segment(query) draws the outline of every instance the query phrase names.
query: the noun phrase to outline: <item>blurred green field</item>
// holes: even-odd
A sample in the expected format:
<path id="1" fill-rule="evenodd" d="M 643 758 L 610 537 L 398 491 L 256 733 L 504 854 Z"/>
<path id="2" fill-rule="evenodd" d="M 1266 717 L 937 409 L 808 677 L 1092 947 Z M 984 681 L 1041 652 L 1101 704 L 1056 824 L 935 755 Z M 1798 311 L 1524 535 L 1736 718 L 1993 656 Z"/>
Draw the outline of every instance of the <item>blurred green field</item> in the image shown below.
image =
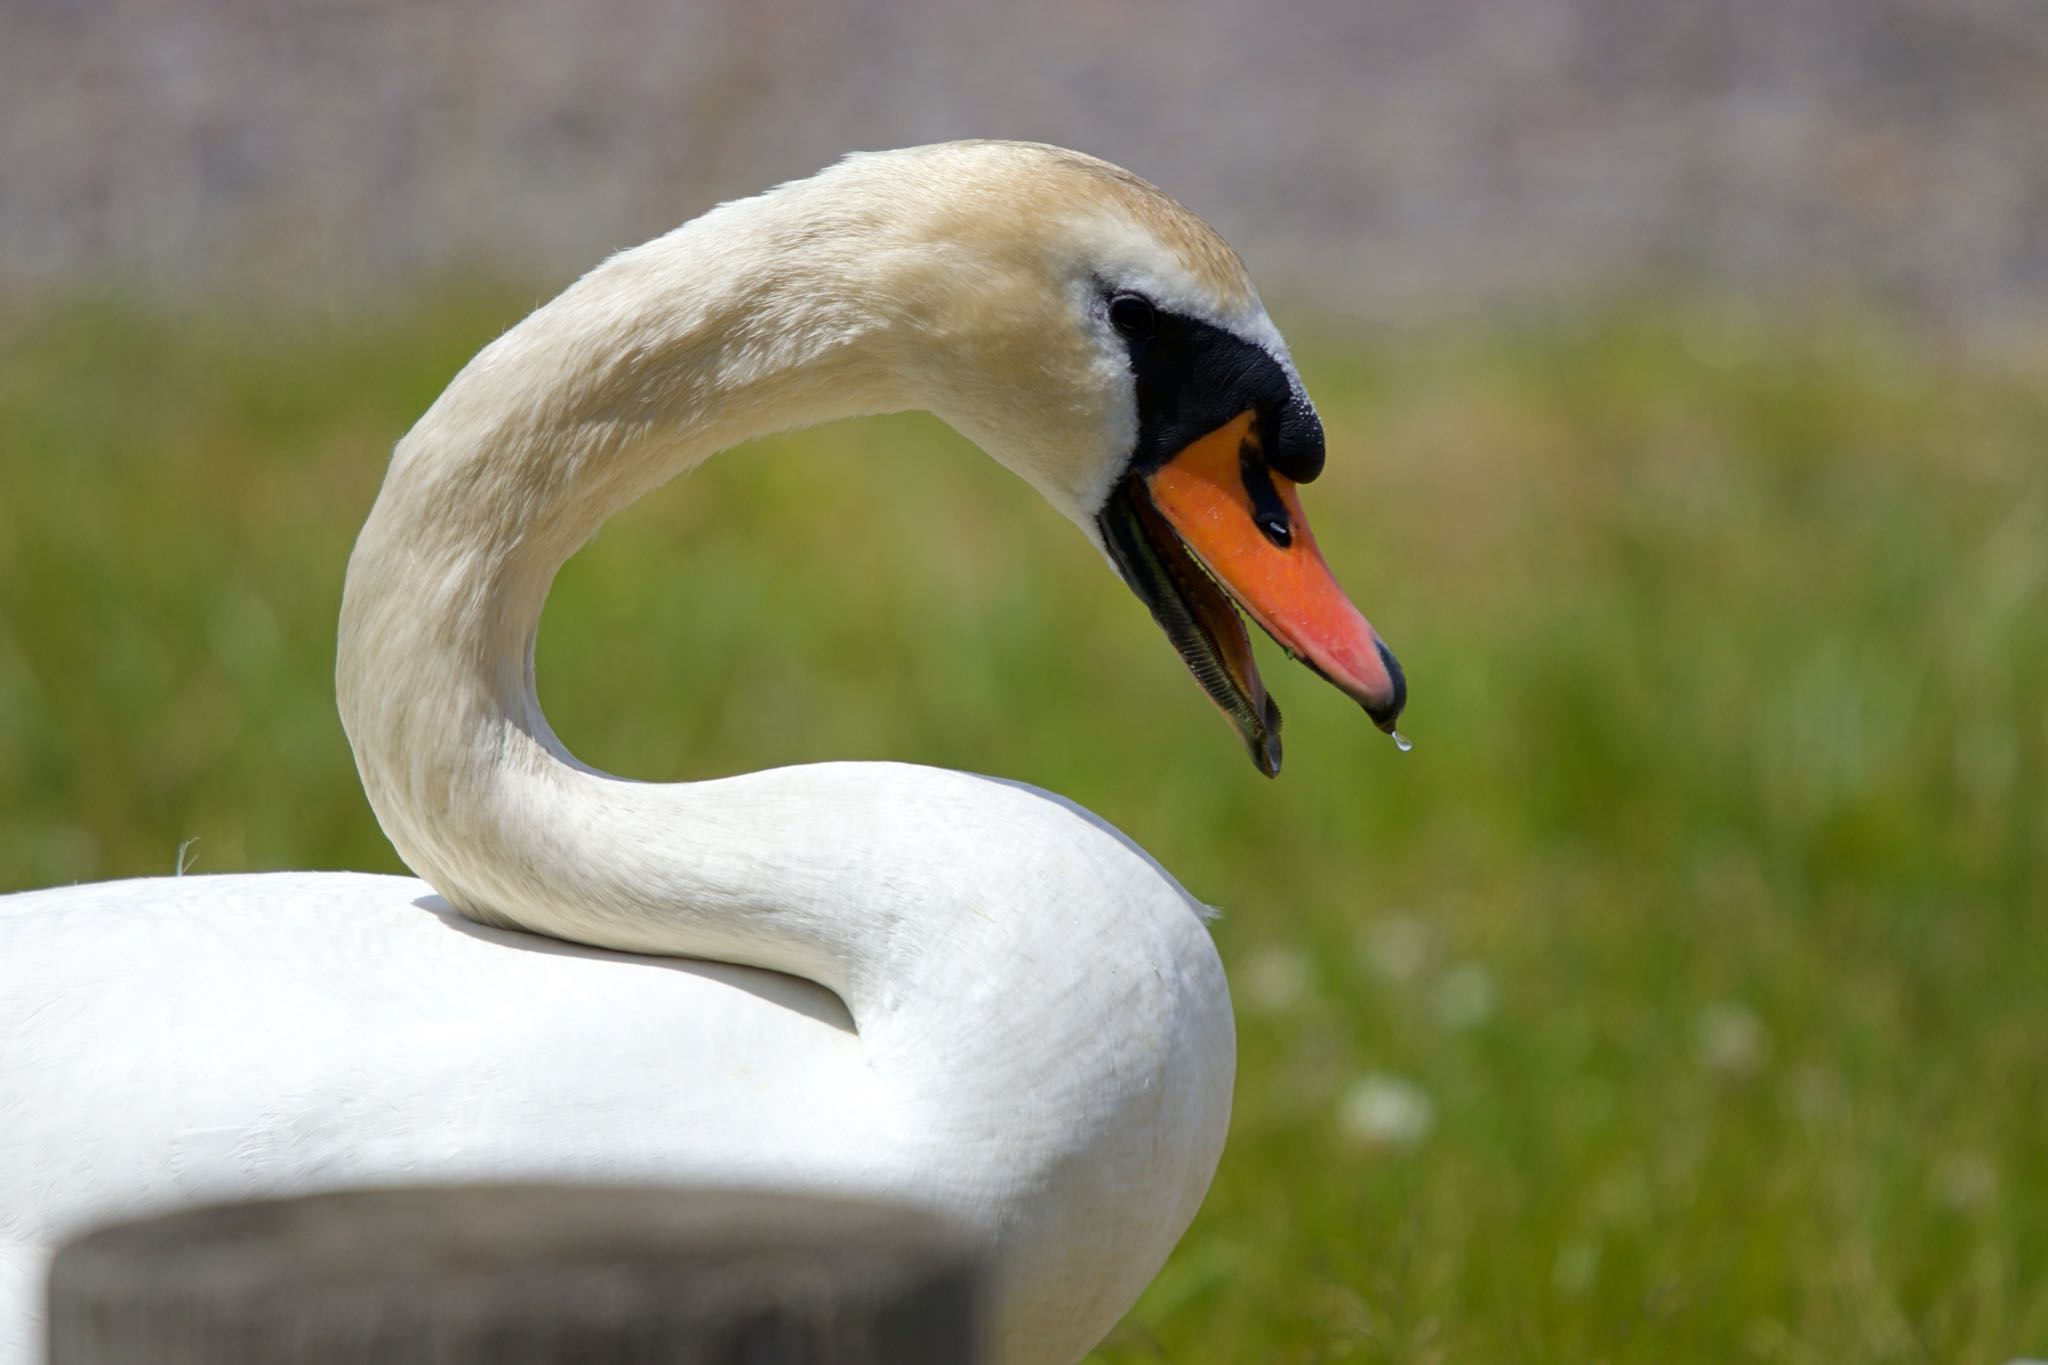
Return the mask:
<path id="1" fill-rule="evenodd" d="M 1066 524 L 930 418 L 848 423 L 730 455 L 620 517 L 563 575 L 540 638 L 542 692 L 559 733 L 587 761 L 659 780 L 831 757 L 891 757 L 1000 773 L 1063 791 L 1122 827 L 1216 905 L 1242 1033 L 1235 1130 L 1196 1227 L 1100 1361 L 1995 1362 L 2048 1348 L 2048 390 L 2015 367 L 1960 357 L 1855 317 L 1770 325 L 1725 310 L 1630 307 L 1522 324 L 1470 322 L 1362 340 L 1296 338 L 1331 435 L 1330 471 L 1305 499 L 1329 559 L 1410 671 L 1405 757 L 1334 692 L 1268 650 L 1265 675 L 1288 713 L 1286 773 L 1261 781 L 1136 602 Z M 181 313 L 83 298 L 0 310 L 0 889 L 172 871 L 184 840 L 196 870 L 397 866 L 362 800 L 331 702 L 332 635 L 344 558 L 392 443 L 466 357 L 534 301 L 471 288 L 339 326 Z"/>

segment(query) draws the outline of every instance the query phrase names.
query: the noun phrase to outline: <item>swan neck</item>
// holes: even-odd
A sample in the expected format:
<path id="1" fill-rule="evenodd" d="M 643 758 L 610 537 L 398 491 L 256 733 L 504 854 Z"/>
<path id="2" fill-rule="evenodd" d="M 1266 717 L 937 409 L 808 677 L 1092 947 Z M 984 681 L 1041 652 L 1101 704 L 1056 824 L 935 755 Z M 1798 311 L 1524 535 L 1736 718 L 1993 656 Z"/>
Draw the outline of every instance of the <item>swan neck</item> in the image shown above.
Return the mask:
<path id="1" fill-rule="evenodd" d="M 732 204 L 640 249 L 613 258 L 478 355 L 404 439 L 350 561 L 336 674 L 342 714 L 372 806 L 403 859 L 468 916 L 618 947 L 713 957 L 802 972 L 837 986 L 815 939 L 736 925 L 722 885 L 707 887 L 706 796 L 690 785 L 654 787 L 611 779 L 572 758 L 544 721 L 534 690 L 534 643 L 547 592 L 559 568 L 616 510 L 718 451 L 770 432 L 905 406 L 887 359 L 892 321 L 855 279 L 830 279 L 834 262 L 775 249 L 773 199 Z M 772 889 L 778 859 L 764 846 L 745 870 Z M 728 844 L 736 833 L 729 811 L 717 821 Z"/>

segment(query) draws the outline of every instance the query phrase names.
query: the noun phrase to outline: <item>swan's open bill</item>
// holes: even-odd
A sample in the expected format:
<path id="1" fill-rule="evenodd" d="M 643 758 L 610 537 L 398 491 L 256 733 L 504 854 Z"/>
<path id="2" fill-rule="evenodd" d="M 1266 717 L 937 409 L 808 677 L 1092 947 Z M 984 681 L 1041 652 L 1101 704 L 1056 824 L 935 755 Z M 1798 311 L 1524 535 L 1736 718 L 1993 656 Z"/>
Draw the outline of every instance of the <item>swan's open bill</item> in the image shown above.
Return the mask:
<path id="1" fill-rule="evenodd" d="M 1147 473 L 1134 474 L 1119 485 L 1099 519 L 1109 550 L 1126 580 L 1146 603 L 1216 705 L 1236 724 L 1258 769 L 1269 777 L 1277 775 L 1281 760 L 1278 707 L 1266 693 L 1235 603 L 1286 650 L 1361 704 L 1378 727 L 1390 733 L 1405 704 L 1406 683 L 1396 657 L 1339 587 L 1320 553 L 1291 479 L 1283 473 L 1285 450 L 1268 459 L 1258 408 L 1248 408 L 1172 453 Z M 1320 427 L 1313 432 L 1317 455 L 1309 469 L 1320 468 Z"/>
<path id="2" fill-rule="evenodd" d="M 1234 722 L 1260 772 L 1275 777 L 1281 761 L 1279 709 L 1265 692 L 1238 609 L 1251 617 L 1285 649 L 1360 703 L 1379 728 L 1391 732 L 1405 704 L 1406 683 L 1396 658 L 1336 583 L 1318 549 L 1294 489 L 1319 475 L 1326 458 L 1322 426 L 1290 363 L 1254 329 L 1232 329 L 1126 289 L 1108 292 L 1103 313 L 1127 355 L 1134 384 L 1138 430 L 1130 461 L 1096 518 L 1105 546 L 1126 581 L 1150 609 L 1212 701 Z"/>

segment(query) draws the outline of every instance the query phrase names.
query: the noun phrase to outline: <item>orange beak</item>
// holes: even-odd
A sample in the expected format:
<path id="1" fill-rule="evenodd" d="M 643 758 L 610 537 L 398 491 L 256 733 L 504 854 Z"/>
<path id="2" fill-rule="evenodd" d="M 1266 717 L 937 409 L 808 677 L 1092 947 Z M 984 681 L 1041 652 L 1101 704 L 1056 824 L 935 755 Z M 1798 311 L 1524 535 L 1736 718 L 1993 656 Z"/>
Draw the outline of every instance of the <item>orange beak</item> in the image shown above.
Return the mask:
<path id="1" fill-rule="evenodd" d="M 1280 765 L 1277 709 L 1266 695 L 1232 601 L 1287 650 L 1361 704 L 1378 727 L 1391 733 L 1407 698 L 1404 676 L 1393 654 L 1340 588 L 1319 552 L 1291 480 L 1273 473 L 1262 451 L 1255 411 L 1246 411 L 1188 445 L 1148 475 L 1133 476 L 1113 495 L 1101 521 L 1113 560 L 1168 633 L 1215 703 L 1236 723 L 1261 771 L 1274 776 Z"/>

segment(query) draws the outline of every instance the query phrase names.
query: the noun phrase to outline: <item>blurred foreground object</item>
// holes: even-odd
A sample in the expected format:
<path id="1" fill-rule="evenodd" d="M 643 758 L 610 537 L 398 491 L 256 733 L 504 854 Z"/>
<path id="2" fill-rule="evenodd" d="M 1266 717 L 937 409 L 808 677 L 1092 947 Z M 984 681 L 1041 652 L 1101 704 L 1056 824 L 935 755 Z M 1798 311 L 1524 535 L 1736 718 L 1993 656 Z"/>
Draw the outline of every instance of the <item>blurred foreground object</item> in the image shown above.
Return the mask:
<path id="1" fill-rule="evenodd" d="M 890 1205 L 764 1192 L 535 1184 L 400 1188 L 214 1206 L 107 1226 L 68 1243 L 53 1261 L 49 1284 L 50 1365 L 252 1365 L 256 1362 L 336 1363 L 661 1362 L 672 1365 L 969 1365 L 977 1358 L 978 1268 L 967 1240 L 929 1214 Z"/>

